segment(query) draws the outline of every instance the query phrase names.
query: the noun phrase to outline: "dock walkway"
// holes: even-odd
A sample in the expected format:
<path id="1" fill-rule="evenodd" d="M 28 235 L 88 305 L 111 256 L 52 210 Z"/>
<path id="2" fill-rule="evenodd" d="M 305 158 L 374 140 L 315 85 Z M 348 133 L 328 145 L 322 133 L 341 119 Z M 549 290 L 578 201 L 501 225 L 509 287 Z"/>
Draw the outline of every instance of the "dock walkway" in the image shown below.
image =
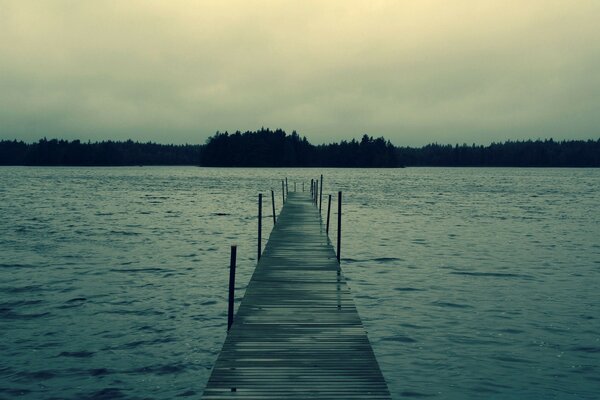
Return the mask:
<path id="1" fill-rule="evenodd" d="M 203 394 L 203 399 L 390 399 L 390 394 L 343 276 L 338 273 L 339 267 L 334 250 L 328 239 L 318 211 L 307 193 L 290 193 L 249 284 Z"/>

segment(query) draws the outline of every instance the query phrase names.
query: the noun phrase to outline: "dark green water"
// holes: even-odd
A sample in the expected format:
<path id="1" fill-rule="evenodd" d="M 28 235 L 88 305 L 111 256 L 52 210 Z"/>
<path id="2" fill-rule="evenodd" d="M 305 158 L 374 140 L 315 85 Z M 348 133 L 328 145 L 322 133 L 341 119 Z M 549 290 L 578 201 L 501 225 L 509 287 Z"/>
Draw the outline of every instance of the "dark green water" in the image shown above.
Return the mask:
<path id="1" fill-rule="evenodd" d="M 325 194 L 342 189 L 345 195 L 342 267 L 394 398 L 477 399 L 481 398 L 594 399 L 600 395 L 600 169 L 437 169 L 357 170 L 209 169 L 179 168 L 0 168 L 0 398 L 48 399 L 53 398 L 82 399 L 199 397 L 225 336 L 229 244 L 239 244 L 238 291 L 240 298 L 255 263 L 256 195 L 276 188 L 279 210 L 281 178 L 288 175 L 291 186 L 325 173 Z M 265 237 L 270 229 L 270 204 L 265 204 Z"/>

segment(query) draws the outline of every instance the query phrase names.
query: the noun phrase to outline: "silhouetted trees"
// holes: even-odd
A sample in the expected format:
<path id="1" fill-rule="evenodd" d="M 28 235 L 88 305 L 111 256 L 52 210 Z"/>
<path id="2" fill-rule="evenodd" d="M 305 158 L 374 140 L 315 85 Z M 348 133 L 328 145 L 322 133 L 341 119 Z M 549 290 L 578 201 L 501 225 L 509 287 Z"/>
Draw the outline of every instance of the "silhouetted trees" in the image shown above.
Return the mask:
<path id="1" fill-rule="evenodd" d="M 502 143 L 493 143 L 488 146 L 476 145 L 448 145 L 430 144 L 420 148 L 401 147 L 397 149 L 397 154 L 400 161 L 406 165 L 415 166 L 484 166 L 507 167 L 600 167 L 600 140 L 577 140 L 556 142 L 552 139 L 545 140 L 509 141 Z"/>
<path id="2" fill-rule="evenodd" d="M 264 167 L 268 166 L 279 167 L 397 167 L 398 163 L 395 148 L 383 138 L 374 139 L 365 134 L 360 142 L 354 141 L 315 146 L 309 143 L 305 137 L 300 137 L 295 131 L 289 136 L 282 130 L 273 130 L 263 128 L 255 132 L 248 131 L 243 133 L 238 131 L 233 134 L 217 132 L 214 136 L 209 138 L 202 152 L 201 164 L 205 166 Z"/>
<path id="3" fill-rule="evenodd" d="M 140 143 L 129 140 L 124 142 L 106 141 L 93 143 L 89 142 L 83 143 L 78 140 L 70 141 L 43 138 L 36 143 L 28 144 L 21 141 L 0 141 L 0 165 L 81 166 L 112 166 L 135 165 L 197 165 L 200 158 L 201 145 L 167 145 L 152 143 Z"/>
<path id="4" fill-rule="evenodd" d="M 548 140 L 508 141 L 504 143 L 493 143 L 488 146 L 476 145 L 442 145 L 435 143 L 418 148 L 408 147 L 396 147 L 382 137 L 374 138 L 365 134 L 360 141 L 355 140 L 319 145 L 310 144 L 305 137 L 301 137 L 294 131 L 289 135 L 281 129 L 273 130 L 263 128 L 257 131 L 237 132 L 231 134 L 218 132 L 207 140 L 205 145 L 168 145 L 128 141 L 122 142 L 109 141 L 83 143 L 78 140 L 70 141 L 44 138 L 36 143 L 29 144 L 21 141 L 0 141 L 0 165 L 36 165 L 109 166 L 132 165 L 196 165 L 222 167 L 389 167 L 412 166 L 504 166 L 527 167 L 600 167 L 600 140 L 584 140 L 561 141 Z"/>

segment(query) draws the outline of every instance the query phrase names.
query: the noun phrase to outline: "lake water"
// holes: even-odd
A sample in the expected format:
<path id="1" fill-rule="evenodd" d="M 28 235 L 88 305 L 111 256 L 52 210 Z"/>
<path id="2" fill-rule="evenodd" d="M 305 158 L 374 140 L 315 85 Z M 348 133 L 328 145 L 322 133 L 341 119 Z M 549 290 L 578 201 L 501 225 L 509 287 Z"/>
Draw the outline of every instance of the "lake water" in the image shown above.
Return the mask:
<path id="1" fill-rule="evenodd" d="M 600 396 L 600 169 L 454 169 L 414 168 L 386 170 L 323 169 L 216 169 L 185 167 L 85 168 L 42 168 L 0 167 L 0 398 L 30 399 L 199 398 L 225 337 L 229 245 L 238 244 L 238 296 L 240 300 L 256 261 L 256 193 L 276 189 L 277 210 L 281 205 L 281 178 L 287 176 L 291 185 L 325 174 L 325 194 L 345 191 L 342 266 L 393 398 L 489 399 L 594 399 Z M 266 236 L 271 226 L 270 203 L 264 204 Z"/>

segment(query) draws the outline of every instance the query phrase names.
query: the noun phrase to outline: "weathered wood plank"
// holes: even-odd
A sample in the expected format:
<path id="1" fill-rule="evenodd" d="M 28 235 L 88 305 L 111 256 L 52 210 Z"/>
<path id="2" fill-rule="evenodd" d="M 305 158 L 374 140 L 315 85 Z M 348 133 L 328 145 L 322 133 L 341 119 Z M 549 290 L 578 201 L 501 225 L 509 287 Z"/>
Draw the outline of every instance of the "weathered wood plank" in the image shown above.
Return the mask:
<path id="1" fill-rule="evenodd" d="M 290 193 L 249 284 L 203 394 L 203 400 L 228 399 L 390 399 L 390 395 L 343 275 L 338 273 L 339 265 L 322 223 L 317 209 L 305 193 Z"/>

